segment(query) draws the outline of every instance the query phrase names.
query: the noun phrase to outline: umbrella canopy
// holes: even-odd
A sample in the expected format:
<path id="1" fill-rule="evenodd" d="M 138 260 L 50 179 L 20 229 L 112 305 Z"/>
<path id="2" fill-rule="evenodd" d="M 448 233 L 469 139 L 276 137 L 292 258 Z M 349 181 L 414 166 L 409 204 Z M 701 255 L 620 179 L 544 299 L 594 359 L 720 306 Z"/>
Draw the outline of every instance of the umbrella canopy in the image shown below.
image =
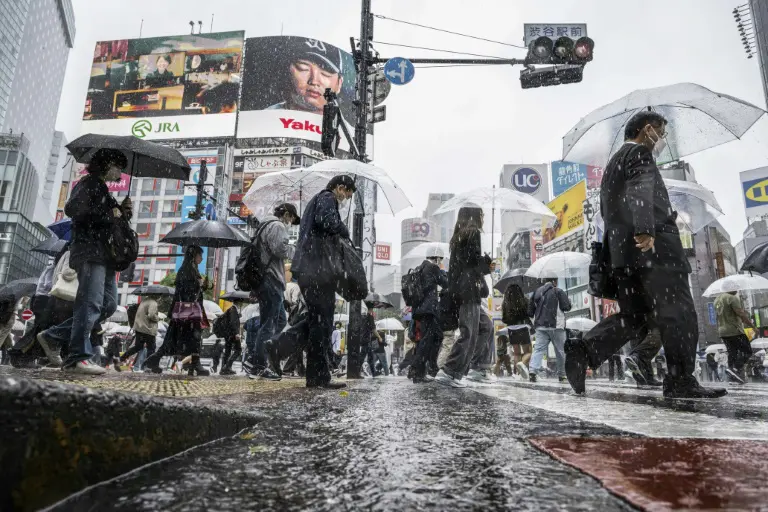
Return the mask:
<path id="1" fill-rule="evenodd" d="M 110 328 L 112 329 L 105 329 L 105 332 L 107 336 L 109 336 L 117 334 L 129 334 L 131 330 L 132 329 L 128 326 L 122 325 L 115 325 L 117 326 Z"/>
<path id="2" fill-rule="evenodd" d="M 369 308 L 390 308 L 394 307 L 387 298 L 380 294 L 371 292 L 364 300 L 364 301 Z"/>
<path id="3" fill-rule="evenodd" d="M 540 279 L 557 278 L 569 278 L 586 277 L 588 274 L 588 268 L 591 261 L 591 255 L 584 253 L 580 253 L 568 251 L 556 252 L 537 259 L 525 273 L 526 276 Z"/>
<path id="4" fill-rule="evenodd" d="M 68 218 L 65 218 L 47 226 L 50 231 L 58 238 L 64 240 L 69 241 L 71 238 L 72 220 Z"/>
<path id="5" fill-rule="evenodd" d="M 757 121 L 765 113 L 763 109 L 728 95 L 714 92 L 702 86 L 690 82 L 635 91 L 611 103 L 599 108 L 580 120 L 563 138 L 563 160 L 605 167 L 610 157 L 624 144 L 624 132 L 627 122 L 638 112 L 649 109 L 661 114 L 669 121 L 667 147 L 658 158 L 658 162 L 669 162 L 741 138 Z"/>
<path id="6" fill-rule="evenodd" d="M 407 208 L 412 206 L 404 192 L 392 179 L 384 170 L 375 166 L 354 160 L 325 160 L 317 163 L 307 169 L 306 172 L 319 172 L 328 176 L 334 176 L 344 174 L 367 179 L 377 184 L 388 205 L 390 210 L 393 215 Z"/>
<path id="7" fill-rule="evenodd" d="M 432 214 L 437 215 L 458 210 L 463 207 L 482 207 L 486 215 L 484 230 L 491 226 L 494 232 L 501 232 L 503 220 L 505 232 L 515 232 L 530 231 L 534 229 L 541 229 L 543 224 L 550 225 L 555 221 L 556 215 L 545 205 L 531 196 L 511 189 L 491 187 L 482 187 L 457 195 L 446 202 Z M 491 216 L 492 222 L 488 221 Z"/>
<path id="8" fill-rule="evenodd" d="M 694 182 L 666 179 L 664 181 L 668 191 L 671 204 L 674 210 L 678 212 L 678 222 L 682 222 L 692 233 L 696 233 L 719 217 L 723 215 L 723 211 L 715 197 L 713 192 Z"/>
<path id="9" fill-rule="evenodd" d="M 242 201 L 257 218 L 272 214 L 275 207 L 282 203 L 289 203 L 294 204 L 299 212 L 303 212 L 307 204 L 316 194 L 325 189 L 328 183 L 335 174 L 311 171 L 307 169 L 302 168 L 298 169 L 280 171 L 263 174 L 254 181 Z"/>
<path id="10" fill-rule="evenodd" d="M 252 297 L 249 292 L 239 291 L 230 291 L 219 298 L 230 302 L 241 301 L 247 301 L 255 303 L 257 302 L 257 299 Z"/>
<path id="11" fill-rule="evenodd" d="M 121 151 L 126 157 L 128 161 L 128 166 L 124 172 L 133 176 L 183 180 L 188 181 L 191 168 L 185 157 L 177 149 L 129 136 L 116 136 L 93 134 L 86 134 L 74 140 L 66 146 L 78 163 L 89 163 L 96 152 L 101 149 L 113 149 Z"/>
<path id="12" fill-rule="evenodd" d="M 442 253 L 444 258 L 444 264 L 447 264 L 450 256 L 449 244 L 440 242 L 424 242 L 413 248 L 406 254 L 401 257 L 400 263 L 401 269 L 407 269 L 414 268 L 421 264 L 427 257 Z"/>
<path id="13" fill-rule="evenodd" d="M 339 322 L 345 324 L 349 322 L 349 315 L 345 314 L 335 314 L 334 317 L 334 324 Z"/>
<path id="14" fill-rule="evenodd" d="M 750 344 L 751 348 L 754 349 L 768 349 L 768 339 L 760 338 L 753 340 Z"/>
<path id="15" fill-rule="evenodd" d="M 250 240 L 244 232 L 223 222 L 207 220 L 199 220 L 191 221 L 180 224 L 174 228 L 160 241 L 163 243 L 185 246 L 190 245 L 197 245 L 202 247 L 217 248 L 243 246 L 250 244 Z"/>
<path id="16" fill-rule="evenodd" d="M 516 284 L 520 287 L 525 295 L 534 291 L 546 282 L 542 279 L 534 278 L 526 276 L 527 268 L 520 268 L 507 271 L 493 287 L 503 294 L 511 284 Z"/>
<path id="17" fill-rule="evenodd" d="M 39 244 L 30 251 L 32 252 L 36 252 L 51 256 L 57 256 L 64 248 L 68 241 L 60 239 L 54 235 Z"/>
<path id="18" fill-rule="evenodd" d="M 705 354 L 723 352 L 727 350 L 725 344 L 713 344 L 708 346 L 707 346 L 705 350 Z"/>
<path id="19" fill-rule="evenodd" d="M 741 269 L 742 271 L 755 272 L 761 274 L 768 273 L 768 241 L 755 247 L 745 259 Z"/>
<path id="20" fill-rule="evenodd" d="M 32 297 L 36 293 L 38 278 L 24 278 L 26 279 L 15 280 L 1 287 L 0 288 L 0 297 L 10 297 L 15 301 L 17 301 L 24 297 Z"/>
<path id="21" fill-rule="evenodd" d="M 761 276 L 753 276 L 745 274 L 736 274 L 719 279 L 711 284 L 703 293 L 703 297 L 713 297 L 725 293 L 744 291 L 749 291 L 768 290 L 768 279 Z"/>
<path id="22" fill-rule="evenodd" d="M 259 304 L 251 304 L 242 309 L 240 313 L 241 322 L 244 323 L 253 318 L 260 316 Z"/>
<path id="23" fill-rule="evenodd" d="M 584 317 L 566 318 L 566 329 L 577 331 L 587 332 L 597 325 L 597 322 Z"/>
<path id="24" fill-rule="evenodd" d="M 386 318 L 376 322 L 376 330 L 404 331 L 405 329 L 401 322 L 394 318 Z"/>
<path id="25" fill-rule="evenodd" d="M 119 323 L 123 323 L 128 322 L 128 318 L 127 309 L 122 306 L 118 306 L 115 312 L 112 316 L 107 319 L 108 322 Z"/>
<path id="26" fill-rule="evenodd" d="M 135 289 L 132 294 L 140 296 L 148 296 L 152 295 L 167 296 L 171 296 L 175 294 L 175 288 L 166 286 L 158 285 L 149 285 L 147 286 L 141 286 Z"/>
<path id="27" fill-rule="evenodd" d="M 203 305 L 206 315 L 209 319 L 213 319 L 217 318 L 222 315 L 223 315 L 223 311 L 217 304 L 213 302 L 208 300 L 204 300 Z"/>

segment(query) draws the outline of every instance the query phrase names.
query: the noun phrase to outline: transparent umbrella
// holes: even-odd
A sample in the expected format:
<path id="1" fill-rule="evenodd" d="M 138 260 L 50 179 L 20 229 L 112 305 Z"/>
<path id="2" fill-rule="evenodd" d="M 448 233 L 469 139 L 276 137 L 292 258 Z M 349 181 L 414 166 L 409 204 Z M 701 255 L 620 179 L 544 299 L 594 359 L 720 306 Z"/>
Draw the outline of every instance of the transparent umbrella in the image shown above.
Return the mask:
<path id="1" fill-rule="evenodd" d="M 590 330 L 597 325 L 597 322 L 587 318 L 583 317 L 577 317 L 575 318 L 570 318 L 566 319 L 566 329 L 577 331 L 586 332 Z"/>
<path id="2" fill-rule="evenodd" d="M 449 243 L 435 242 L 425 242 L 410 250 L 408 253 L 401 257 L 400 263 L 401 269 L 407 269 L 414 268 L 421 264 L 427 257 L 439 253 L 434 251 L 442 251 L 444 259 L 444 264 L 446 264 L 450 256 L 449 247 Z"/>
<path id="3" fill-rule="evenodd" d="M 319 192 L 325 189 L 333 174 L 311 171 L 307 169 L 301 168 L 300 169 L 288 170 L 268 173 L 260 176 L 255 180 L 243 198 L 243 202 L 254 214 L 258 218 L 272 213 L 275 207 L 282 203 L 292 203 L 301 214 L 309 201 Z"/>
<path id="4" fill-rule="evenodd" d="M 694 182 L 666 179 L 665 182 L 673 209 L 678 212 L 678 222 L 682 222 L 693 234 L 697 232 L 724 214 L 713 192 Z"/>
<path id="5" fill-rule="evenodd" d="M 208 300 L 204 300 L 203 305 L 206 315 L 209 319 L 213 319 L 217 318 L 223 314 L 223 310 L 214 302 Z"/>
<path id="6" fill-rule="evenodd" d="M 755 276 L 744 274 L 736 274 L 719 279 L 711 284 L 702 294 L 705 297 L 713 297 L 724 293 L 748 291 L 768 290 L 768 279 L 761 276 Z"/>
<path id="7" fill-rule="evenodd" d="M 404 331 L 405 329 L 402 323 L 398 320 L 394 318 L 386 318 L 376 322 L 376 330 Z"/>
<path id="8" fill-rule="evenodd" d="M 610 157 L 624 142 L 624 129 L 630 118 L 638 112 L 648 109 L 659 113 L 669 121 L 667 147 L 657 159 L 659 163 L 672 161 L 741 138 L 758 120 L 765 113 L 763 109 L 732 96 L 714 92 L 700 85 L 691 83 L 682 83 L 656 88 L 637 90 L 592 112 L 578 122 L 563 138 L 563 160 L 601 166 L 606 165 Z"/>
<path id="9" fill-rule="evenodd" d="M 588 268 L 591 261 L 591 255 L 586 253 L 580 253 L 568 251 L 563 251 L 550 254 L 536 260 L 526 272 L 526 276 L 540 279 L 557 278 L 569 278 L 586 277 L 588 274 Z"/>

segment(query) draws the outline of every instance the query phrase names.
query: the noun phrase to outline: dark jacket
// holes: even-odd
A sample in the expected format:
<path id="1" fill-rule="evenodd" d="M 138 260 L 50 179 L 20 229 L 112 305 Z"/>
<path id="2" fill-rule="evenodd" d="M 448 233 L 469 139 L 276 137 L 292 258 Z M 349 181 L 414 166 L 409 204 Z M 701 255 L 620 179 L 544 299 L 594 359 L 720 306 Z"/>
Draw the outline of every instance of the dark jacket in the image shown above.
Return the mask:
<path id="1" fill-rule="evenodd" d="M 202 306 L 203 300 L 203 288 L 200 280 L 202 276 L 195 265 L 184 263 L 180 268 L 175 280 L 175 289 L 174 302 L 199 302 Z"/>
<path id="2" fill-rule="evenodd" d="M 426 289 L 424 299 L 412 312 L 413 316 L 416 317 L 427 315 L 438 315 L 438 306 L 439 304 L 437 287 L 448 288 L 448 274 L 436 264 L 426 259 L 418 268 L 418 272 L 422 272 L 422 281 Z"/>
<path id="3" fill-rule="evenodd" d="M 539 328 L 557 328 L 557 317 L 558 309 L 564 312 L 570 311 L 572 307 L 571 303 L 566 294 L 562 289 L 556 287 L 551 283 L 547 283 L 535 291 L 530 300 L 528 313 L 530 317 L 534 317 L 534 327 Z"/>
<path id="4" fill-rule="evenodd" d="M 331 273 L 327 261 L 328 255 L 338 254 L 340 250 L 335 244 L 335 236 L 349 238 L 349 231 L 342 221 L 338 209 L 338 203 L 332 192 L 326 190 L 319 193 L 311 199 L 306 208 L 301 220 L 298 239 L 293 257 L 291 271 L 299 280 L 303 278 L 316 283 L 323 283 Z"/>
<path id="5" fill-rule="evenodd" d="M 459 298 L 461 303 L 480 304 L 482 299 L 488 297 L 489 291 L 484 276 L 491 273 L 490 266 L 491 258 L 482 254 L 481 233 L 478 229 L 468 237 L 460 242 L 456 250 L 452 250 L 449 274 L 449 287 L 452 294 Z"/>
<path id="6" fill-rule="evenodd" d="M 236 306 L 232 306 L 224 313 L 223 318 L 224 326 L 225 324 L 224 333 L 226 339 L 234 338 L 235 336 L 240 334 L 240 315 Z"/>
<path id="7" fill-rule="evenodd" d="M 107 250 L 112 231 L 114 219 L 113 208 L 120 207 L 111 195 L 105 182 L 90 174 L 80 180 L 75 186 L 64 210 L 65 214 L 72 219 L 72 232 L 70 248 L 70 260 L 72 268 L 76 269 L 75 265 L 86 262 L 103 264 L 107 263 Z"/>
<path id="8" fill-rule="evenodd" d="M 689 273 L 691 269 L 683 249 L 676 223 L 677 213 L 672 209 L 667 190 L 650 150 L 640 144 L 626 143 L 613 156 L 607 166 L 602 180 L 600 196 L 601 202 L 601 212 L 605 226 L 605 243 L 612 268 L 663 268 Z M 636 248 L 635 235 L 647 234 L 655 237 L 655 249 L 644 253 Z"/>

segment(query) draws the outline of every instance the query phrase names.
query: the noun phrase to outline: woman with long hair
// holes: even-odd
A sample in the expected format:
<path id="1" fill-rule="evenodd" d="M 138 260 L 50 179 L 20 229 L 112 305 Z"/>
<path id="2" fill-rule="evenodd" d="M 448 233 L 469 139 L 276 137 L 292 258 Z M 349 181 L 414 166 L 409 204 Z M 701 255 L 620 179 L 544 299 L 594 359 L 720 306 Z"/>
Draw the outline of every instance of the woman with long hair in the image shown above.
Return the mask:
<path id="1" fill-rule="evenodd" d="M 507 326 L 509 341 L 514 353 L 515 365 L 521 377 L 527 381 L 529 377 L 528 366 L 532 353 L 532 346 L 530 332 L 532 325 L 528 312 L 528 302 L 520 286 L 516 284 L 510 284 L 504 293 L 502 308 L 502 320 Z"/>
<path id="2" fill-rule="evenodd" d="M 145 361 L 145 367 L 154 373 L 162 373 L 159 364 L 161 359 L 164 355 L 182 353 L 185 358 L 190 358 L 190 362 L 183 365 L 182 369 L 187 371 L 189 375 L 207 376 L 211 373 L 203 367 L 200 361 L 200 354 L 202 347 L 202 323 L 206 320 L 203 305 L 203 292 L 208 286 L 207 277 L 203 277 L 198 270 L 198 265 L 202 262 L 203 252 L 199 246 L 191 245 L 186 248 L 183 262 L 177 274 L 175 282 L 175 292 L 171 306 L 171 317 L 163 345 L 150 357 Z"/>
<path id="3" fill-rule="evenodd" d="M 438 373 L 435 379 L 438 383 L 454 387 L 466 387 L 463 377 L 469 373 L 468 379 L 478 381 L 490 381 L 490 364 L 493 328 L 490 318 L 482 312 L 481 302 L 490 293 L 484 277 L 492 272 L 494 266 L 490 257 L 482 253 L 481 237 L 484 217 L 482 209 L 478 207 L 464 207 L 459 210 L 453 236 L 450 241 L 451 261 L 449 272 L 449 292 L 453 301 L 458 305 L 458 322 L 460 334 L 453 346 L 446 362 Z"/>

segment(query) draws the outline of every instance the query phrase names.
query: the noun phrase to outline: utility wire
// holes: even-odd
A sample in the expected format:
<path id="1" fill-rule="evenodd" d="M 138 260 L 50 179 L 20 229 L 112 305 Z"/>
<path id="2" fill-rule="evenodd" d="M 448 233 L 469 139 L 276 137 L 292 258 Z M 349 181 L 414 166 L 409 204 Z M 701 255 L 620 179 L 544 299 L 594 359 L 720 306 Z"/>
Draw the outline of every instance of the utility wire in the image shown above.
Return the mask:
<path id="1" fill-rule="evenodd" d="M 420 69 L 448 68 L 461 67 L 470 67 L 487 66 L 493 66 L 493 64 L 445 64 L 441 65 L 415 65 L 415 68 Z"/>
<path id="2" fill-rule="evenodd" d="M 527 47 L 484 38 L 438 28 L 397 19 L 391 18 L 381 15 L 373 14 L 374 17 L 382 19 L 405 24 L 427 29 L 473 39 L 517 48 L 527 49 Z"/>
<path id="3" fill-rule="evenodd" d="M 372 41 L 372 43 L 382 45 L 395 46 L 408 48 L 415 49 L 419 49 L 453 54 L 470 56 L 479 57 L 490 58 L 503 60 L 507 60 L 507 57 L 503 57 L 486 55 L 463 52 L 450 50 L 439 49 L 424 47 L 408 45 L 396 43 L 383 42 L 379 41 Z"/>

